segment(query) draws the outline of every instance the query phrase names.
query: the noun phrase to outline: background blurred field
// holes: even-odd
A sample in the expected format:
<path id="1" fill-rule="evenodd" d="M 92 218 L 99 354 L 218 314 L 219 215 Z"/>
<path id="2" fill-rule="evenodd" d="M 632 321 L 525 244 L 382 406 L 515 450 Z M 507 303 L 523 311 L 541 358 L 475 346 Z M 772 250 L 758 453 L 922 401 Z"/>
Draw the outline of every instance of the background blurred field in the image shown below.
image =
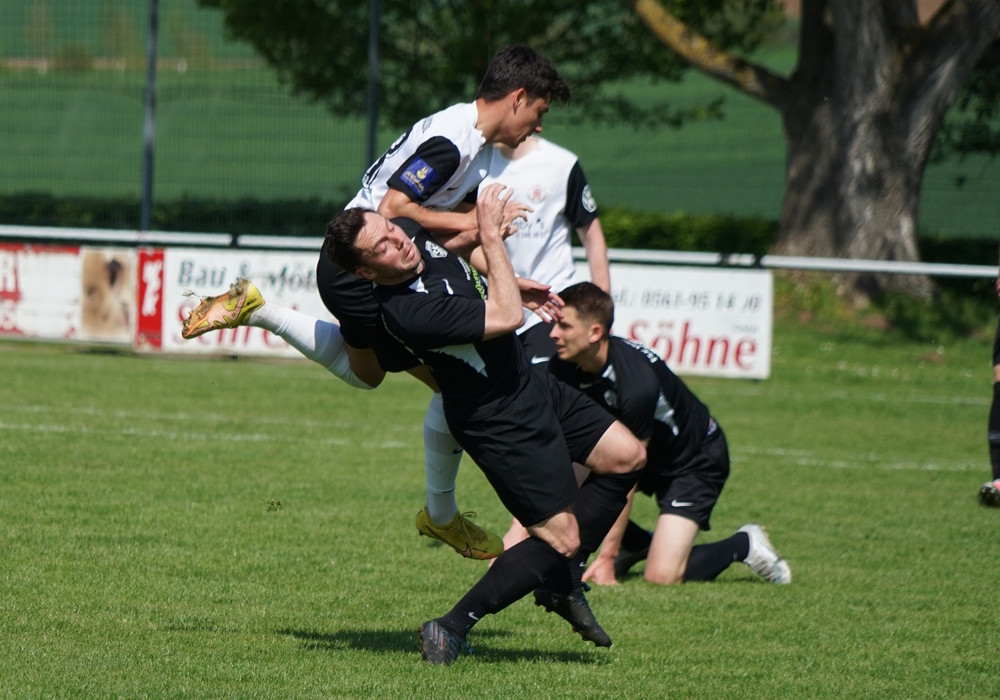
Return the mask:
<path id="1" fill-rule="evenodd" d="M 984 698 L 1000 695 L 995 659 L 1000 637 L 994 603 L 999 512 L 978 507 L 974 494 L 989 474 L 984 431 L 991 387 L 986 338 L 924 343 L 819 318 L 808 326 L 783 316 L 776 327 L 773 375 L 768 381 L 690 380 L 729 436 L 735 468 L 703 540 L 712 541 L 751 521 L 763 523 L 793 567 L 793 585 L 767 585 L 738 563 L 717 582 L 662 589 L 631 576 L 618 588 L 593 590 L 590 603 L 616 643 L 606 651 L 587 646 L 559 619 L 524 601 L 480 623 L 469 639 L 476 651 L 445 670 L 420 661 L 414 631 L 423 620 L 442 614 L 484 570 L 417 535 L 412 520 L 422 501 L 421 425 L 427 390 L 407 377 L 392 377 L 376 392 L 353 391 L 308 362 L 146 357 L 101 348 L 0 343 L 0 532 L 0 653 L 5 697 L 345 697 L 526 698 L 777 697 Z M 479 471 L 466 461 L 460 474 L 459 499 L 486 526 L 502 532 L 508 518 Z M 656 515 L 650 499 L 639 499 L 636 517 L 649 525 Z"/>
<path id="2" fill-rule="evenodd" d="M 317 198 L 340 205 L 356 190 L 366 162 L 364 122 L 355 118 L 340 118 L 290 95 L 247 47 L 225 40 L 217 12 L 198 9 L 192 0 L 161 2 L 161 35 L 154 188 L 158 201 L 183 197 L 263 200 Z M 102 3 L 79 3 L 74 0 L 6 0 L 0 27 L 0 129 L 5 136 L 0 167 L 0 193 L 47 192 L 60 196 L 138 197 L 141 191 L 144 70 L 147 0 L 108 0 Z M 784 180 L 784 146 L 779 118 L 772 110 L 693 73 L 682 85 L 629 85 L 623 89 L 683 106 L 725 96 L 726 120 L 656 131 L 586 125 L 566 109 L 554 109 L 546 122 L 545 135 L 578 152 L 601 206 L 673 212 L 775 216 L 779 213 Z M 994 238 L 999 211 L 1000 164 L 983 159 L 932 164 L 926 177 L 920 223 L 922 231 Z M 794 63 L 792 50 L 779 43 L 762 49 L 758 59 L 786 73 Z M 68 69 L 81 56 L 97 59 L 108 55 L 125 56 L 126 62 L 83 71 Z M 380 132 L 378 148 L 387 147 L 400 130 L 387 127 Z"/>

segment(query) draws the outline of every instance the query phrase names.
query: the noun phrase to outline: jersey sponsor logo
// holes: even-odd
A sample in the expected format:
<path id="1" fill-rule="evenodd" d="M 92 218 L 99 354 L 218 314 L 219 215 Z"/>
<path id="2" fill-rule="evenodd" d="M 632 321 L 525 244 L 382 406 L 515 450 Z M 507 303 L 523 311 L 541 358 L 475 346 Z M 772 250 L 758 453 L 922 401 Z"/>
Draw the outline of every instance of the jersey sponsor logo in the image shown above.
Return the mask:
<path id="1" fill-rule="evenodd" d="M 597 209 L 597 205 L 589 184 L 584 187 L 581 196 L 581 201 L 583 208 L 589 213 L 594 213 Z"/>
<path id="2" fill-rule="evenodd" d="M 447 251 L 432 241 L 428 240 L 425 243 L 425 250 L 432 258 L 439 259 L 447 256 Z"/>
<path id="3" fill-rule="evenodd" d="M 532 356 L 530 360 L 531 364 L 540 364 L 544 363 L 549 362 L 550 358 L 547 356 L 539 356 L 535 355 L 537 356 Z"/>
<path id="4" fill-rule="evenodd" d="M 426 191 L 428 184 L 437 178 L 437 172 L 427 162 L 420 158 L 417 158 L 403 171 L 400 177 L 405 184 L 416 194 L 422 196 Z"/>

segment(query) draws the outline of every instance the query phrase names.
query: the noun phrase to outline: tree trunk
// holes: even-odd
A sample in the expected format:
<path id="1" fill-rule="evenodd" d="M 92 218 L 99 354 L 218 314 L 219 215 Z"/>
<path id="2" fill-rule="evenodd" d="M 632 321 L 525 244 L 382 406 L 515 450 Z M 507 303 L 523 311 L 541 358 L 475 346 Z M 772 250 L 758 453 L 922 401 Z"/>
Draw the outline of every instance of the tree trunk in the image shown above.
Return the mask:
<path id="1" fill-rule="evenodd" d="M 948 0 L 926 25 L 920 25 L 913 0 L 803 0 L 798 67 L 789 79 L 719 50 L 665 10 L 658 0 L 627 0 L 632 9 L 663 42 L 701 71 L 774 107 L 781 113 L 787 144 L 787 178 L 780 220 L 771 252 L 785 255 L 907 261 L 918 261 L 917 230 L 921 184 L 930 150 L 943 118 L 962 83 L 1000 30 L 1000 0 Z M 927 299 L 934 290 L 928 277 L 863 274 L 837 277 L 841 289 L 867 297 L 884 290 L 901 290 Z"/>
<path id="2" fill-rule="evenodd" d="M 832 23 L 805 15 L 802 40 L 812 45 L 792 79 L 795 98 L 777 105 L 782 114 L 787 147 L 787 176 L 781 214 L 771 252 L 782 255 L 918 262 L 917 226 L 920 188 L 932 141 L 912 138 L 912 132 L 937 131 L 929 122 L 941 116 L 920 110 L 906 99 L 906 71 L 912 72 L 876 3 L 860 3 L 850 21 L 855 30 L 833 32 L 833 26 L 849 21 L 832 11 Z M 868 274 L 840 274 L 834 278 L 842 292 L 868 297 L 883 291 L 900 290 L 927 299 L 934 288 L 927 276 Z M 812 3 L 813 12 L 823 6 Z"/>

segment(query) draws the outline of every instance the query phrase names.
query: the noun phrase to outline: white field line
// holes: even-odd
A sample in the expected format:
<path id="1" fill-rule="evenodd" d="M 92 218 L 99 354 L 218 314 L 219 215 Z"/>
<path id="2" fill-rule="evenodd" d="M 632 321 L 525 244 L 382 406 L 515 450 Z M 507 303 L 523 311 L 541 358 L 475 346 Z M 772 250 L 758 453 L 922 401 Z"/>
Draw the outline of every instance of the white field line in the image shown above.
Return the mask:
<path id="1" fill-rule="evenodd" d="M 0 431 L 47 434 L 118 435 L 142 438 L 199 441 L 223 441 L 235 443 L 304 442 L 335 446 L 361 445 L 375 447 L 398 448 L 412 446 L 419 433 L 419 424 L 380 425 L 376 434 L 384 439 L 369 439 L 377 436 L 366 422 L 332 422 L 300 419 L 294 416 L 272 415 L 253 419 L 255 426 L 274 429 L 237 433 L 205 428 L 233 419 L 226 414 L 185 412 L 163 413 L 153 411 L 141 413 L 97 407 L 74 408 L 39 405 L 0 405 Z M 813 450 L 749 446 L 745 444 L 729 446 L 736 464 L 745 456 L 770 459 L 790 465 L 837 469 L 876 469 L 902 471 L 929 471 L 952 472 L 982 471 L 983 466 L 979 461 L 946 463 L 906 461 L 872 452 L 843 455 L 837 459 L 824 458 Z M 833 391 L 823 397 L 828 400 L 866 400 L 874 402 L 988 406 L 989 398 L 955 396 L 947 398 L 937 395 L 907 396 L 896 393 Z M 121 427 L 94 427 L 71 422 L 72 418 L 86 416 L 104 420 L 120 420 L 130 423 Z M 201 430 L 168 430 L 154 427 L 144 428 L 135 425 L 142 422 L 196 424 Z M 3 414 L 24 418 L 25 414 L 49 415 L 52 420 L 44 422 L 7 421 L 2 419 Z M 744 395 L 760 395 L 762 390 L 750 387 L 742 387 L 733 393 Z M 303 435 L 303 428 L 324 431 L 322 437 Z M 413 433 L 410 440 L 395 439 L 390 435 Z M 59 422 L 64 415 L 68 422 Z"/>
<path id="2" fill-rule="evenodd" d="M 747 446 L 731 447 L 734 463 L 738 464 L 744 455 L 774 460 L 789 465 L 835 469 L 878 469 L 888 471 L 964 472 L 988 470 L 988 460 L 960 462 L 925 462 L 898 460 L 889 455 L 881 455 L 873 452 L 845 455 L 837 459 L 822 458 L 817 456 L 818 452 L 802 449 L 794 449 Z"/>
<path id="3" fill-rule="evenodd" d="M 236 443 L 306 442 L 337 446 L 358 445 L 395 448 L 412 446 L 414 440 L 419 440 L 420 425 L 380 425 L 378 432 L 363 429 L 369 427 L 367 423 L 357 422 L 304 420 L 293 416 L 265 416 L 254 419 L 253 425 L 264 429 L 251 432 L 233 432 L 222 429 L 206 429 L 213 425 L 233 420 L 231 416 L 217 413 L 137 413 L 133 411 L 111 410 L 95 407 L 81 408 L 55 407 L 39 405 L 4 406 L 0 407 L 0 431 L 49 434 L 94 435 L 116 435 L 142 438 L 177 439 L 192 441 L 224 441 Z M 199 430 L 182 429 L 173 430 L 135 425 L 142 423 L 175 423 L 199 425 Z M 4 414 L 23 418 L 27 414 L 45 415 L 50 420 L 43 422 L 8 421 L 1 418 Z M 99 427 L 91 426 L 75 421 L 81 416 L 110 422 L 119 421 L 127 424 L 119 426 L 110 425 Z M 395 439 L 391 435 L 412 432 L 415 437 L 410 441 Z M 304 430 L 323 430 L 323 436 L 304 435 Z M 59 420 L 64 416 L 68 419 L 64 423 Z M 371 439 L 380 436 L 384 439 Z"/>

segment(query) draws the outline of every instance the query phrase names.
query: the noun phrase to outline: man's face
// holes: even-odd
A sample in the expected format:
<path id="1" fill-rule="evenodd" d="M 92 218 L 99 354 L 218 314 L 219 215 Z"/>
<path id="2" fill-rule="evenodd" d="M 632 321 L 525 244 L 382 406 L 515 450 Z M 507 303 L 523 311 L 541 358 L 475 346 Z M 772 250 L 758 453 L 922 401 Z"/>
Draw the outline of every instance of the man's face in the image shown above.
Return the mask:
<path id="1" fill-rule="evenodd" d="M 549 108 L 549 101 L 544 98 L 531 98 L 522 90 L 514 95 L 511 111 L 505 121 L 500 137 L 498 141 L 514 149 L 529 136 L 542 131 L 542 118 Z"/>
<path id="2" fill-rule="evenodd" d="M 555 342 L 559 358 L 574 363 L 578 362 L 600 338 L 600 328 L 595 324 L 586 322 L 581 319 L 576 308 L 571 306 L 565 306 L 563 310 L 563 319 L 553 322 L 550 336 Z"/>
<path id="3" fill-rule="evenodd" d="M 395 282 L 413 277 L 422 270 L 423 261 L 416 245 L 402 229 L 383 216 L 369 211 L 365 216 L 365 224 L 355 240 L 354 246 L 362 260 L 362 267 L 357 271 L 361 276 L 378 281 Z"/>

